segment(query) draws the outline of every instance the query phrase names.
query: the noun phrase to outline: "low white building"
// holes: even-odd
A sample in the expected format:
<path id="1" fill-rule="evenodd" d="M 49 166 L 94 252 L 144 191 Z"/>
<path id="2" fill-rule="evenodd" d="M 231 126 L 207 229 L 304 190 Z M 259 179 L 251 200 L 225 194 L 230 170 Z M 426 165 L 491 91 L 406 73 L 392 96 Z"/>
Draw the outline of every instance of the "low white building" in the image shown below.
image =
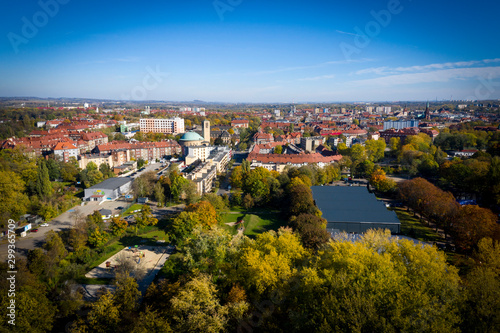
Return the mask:
<path id="1" fill-rule="evenodd" d="M 126 194 L 130 192 L 133 179 L 129 177 L 124 177 L 120 178 L 117 177 L 113 178 L 109 178 L 100 183 L 93 186 L 89 188 L 84 190 L 84 201 L 96 201 L 115 200 L 121 196 Z"/>

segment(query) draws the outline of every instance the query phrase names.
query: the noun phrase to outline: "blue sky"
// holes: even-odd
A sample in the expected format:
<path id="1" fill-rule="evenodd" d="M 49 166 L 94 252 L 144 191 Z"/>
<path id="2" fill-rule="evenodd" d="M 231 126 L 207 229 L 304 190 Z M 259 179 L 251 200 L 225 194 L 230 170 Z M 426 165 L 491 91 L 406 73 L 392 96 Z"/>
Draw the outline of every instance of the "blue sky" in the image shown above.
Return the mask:
<path id="1" fill-rule="evenodd" d="M 490 0 L 462 1 L 403 0 L 399 1 L 268 1 L 252 0 L 168 1 L 64 0 L 20 1 L 0 3 L 0 96 L 72 97 L 140 100 L 146 99 L 180 101 L 198 100 L 230 102 L 281 102 L 380 101 L 452 99 L 500 99 L 500 27 L 498 23 L 499 3 Z"/>

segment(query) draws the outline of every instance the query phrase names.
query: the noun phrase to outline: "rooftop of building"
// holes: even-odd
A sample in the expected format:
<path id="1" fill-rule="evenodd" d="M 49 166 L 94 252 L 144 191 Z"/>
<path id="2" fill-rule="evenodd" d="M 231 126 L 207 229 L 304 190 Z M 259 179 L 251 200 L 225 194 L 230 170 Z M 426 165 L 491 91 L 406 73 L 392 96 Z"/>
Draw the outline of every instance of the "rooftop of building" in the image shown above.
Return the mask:
<path id="1" fill-rule="evenodd" d="M 192 132 L 187 132 L 183 134 L 183 135 L 180 139 L 180 141 L 186 142 L 187 141 L 202 141 L 205 139 L 197 133 L 190 131 Z"/>
<path id="2" fill-rule="evenodd" d="M 401 224 L 394 211 L 390 211 L 380 202 L 376 198 L 374 194 L 369 192 L 365 186 L 312 186 L 313 196 L 317 206 L 323 212 L 322 217 L 329 222 L 373 223 L 396 224 Z"/>
<path id="3" fill-rule="evenodd" d="M 94 190 L 102 189 L 113 190 L 118 188 L 128 183 L 133 181 L 133 179 L 129 177 L 116 177 L 112 178 L 109 178 L 100 183 L 93 186 L 88 189 L 96 189 Z"/>

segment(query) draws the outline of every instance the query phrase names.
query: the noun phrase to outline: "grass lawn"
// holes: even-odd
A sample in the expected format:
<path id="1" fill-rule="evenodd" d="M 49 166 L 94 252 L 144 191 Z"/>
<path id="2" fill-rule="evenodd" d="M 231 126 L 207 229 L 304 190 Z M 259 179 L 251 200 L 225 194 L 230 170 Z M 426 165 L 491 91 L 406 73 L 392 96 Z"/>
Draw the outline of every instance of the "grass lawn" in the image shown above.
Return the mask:
<path id="1" fill-rule="evenodd" d="M 143 204 L 134 204 L 128 208 L 123 214 L 122 212 L 122 216 L 131 215 L 134 210 L 138 210 L 142 209 Z"/>
<path id="2" fill-rule="evenodd" d="M 424 242 L 431 243 L 438 241 L 443 241 L 443 238 L 438 234 L 431 228 L 424 223 L 426 222 L 421 222 L 418 218 L 413 216 L 413 213 L 409 212 L 402 208 L 394 208 L 394 212 L 395 211 L 401 223 L 401 233 L 406 236 L 411 237 Z"/>
<path id="3" fill-rule="evenodd" d="M 257 212 L 235 212 L 221 213 L 222 221 L 221 226 L 232 234 L 236 234 L 239 226 L 229 226 L 225 223 L 235 222 L 243 220 L 245 229 L 244 234 L 251 237 L 254 237 L 259 234 L 271 230 L 278 230 L 280 226 L 287 226 L 287 221 L 283 220 L 278 212 L 272 211 L 261 211 Z"/>

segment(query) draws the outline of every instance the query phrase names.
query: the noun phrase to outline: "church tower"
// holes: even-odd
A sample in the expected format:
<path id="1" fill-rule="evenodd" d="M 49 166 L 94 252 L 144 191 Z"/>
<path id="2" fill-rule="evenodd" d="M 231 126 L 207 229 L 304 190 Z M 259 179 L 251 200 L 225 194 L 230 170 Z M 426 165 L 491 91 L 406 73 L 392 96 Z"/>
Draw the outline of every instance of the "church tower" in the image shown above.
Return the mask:
<path id="1" fill-rule="evenodd" d="M 426 120 L 430 120 L 429 102 L 427 102 L 425 112 L 425 118 Z"/>
<path id="2" fill-rule="evenodd" d="M 210 121 L 206 120 L 203 123 L 203 136 L 205 141 L 210 142 Z"/>

